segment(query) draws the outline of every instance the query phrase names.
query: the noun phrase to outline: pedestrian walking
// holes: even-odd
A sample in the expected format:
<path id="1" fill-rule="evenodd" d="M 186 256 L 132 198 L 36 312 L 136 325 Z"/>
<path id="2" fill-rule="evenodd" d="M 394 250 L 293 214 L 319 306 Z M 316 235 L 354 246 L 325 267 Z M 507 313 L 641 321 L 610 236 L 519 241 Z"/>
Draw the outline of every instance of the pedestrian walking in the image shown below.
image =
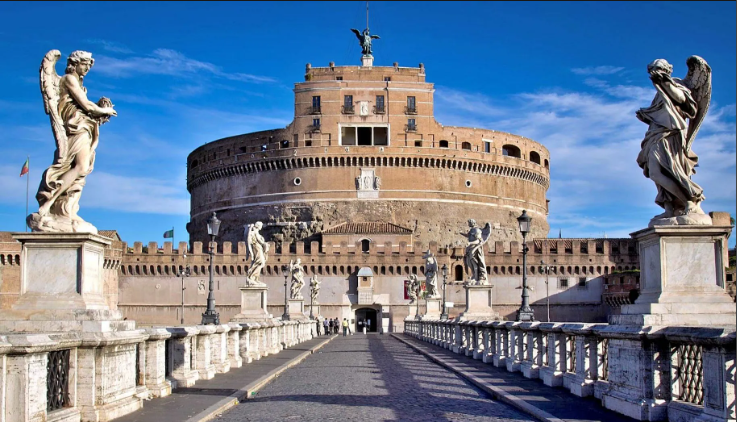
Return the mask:
<path id="1" fill-rule="evenodd" d="M 329 327 L 330 333 L 333 333 L 334 329 L 334 321 L 335 320 L 331 319 L 329 321 Z"/>
<path id="2" fill-rule="evenodd" d="M 344 318 L 342 323 L 343 329 L 343 336 L 346 336 L 347 334 L 348 326 L 348 322 L 346 318 Z"/>
<path id="3" fill-rule="evenodd" d="M 318 318 L 314 321 L 316 322 L 316 330 L 317 336 L 320 336 L 321 334 L 321 323 Z"/>
<path id="4" fill-rule="evenodd" d="M 366 320 L 366 325 L 367 331 L 371 332 L 371 320 L 369 319 Z"/>
<path id="5" fill-rule="evenodd" d="M 363 334 L 366 335 L 367 331 L 367 323 L 364 321 L 362 325 Z"/>
<path id="6" fill-rule="evenodd" d="M 329 330 L 329 321 L 326 317 L 322 322 L 325 334 L 325 335 L 329 335 L 331 334 Z"/>
<path id="7" fill-rule="evenodd" d="M 341 324 L 338 318 L 336 317 L 334 321 L 334 326 L 335 334 L 339 334 L 339 328 Z"/>

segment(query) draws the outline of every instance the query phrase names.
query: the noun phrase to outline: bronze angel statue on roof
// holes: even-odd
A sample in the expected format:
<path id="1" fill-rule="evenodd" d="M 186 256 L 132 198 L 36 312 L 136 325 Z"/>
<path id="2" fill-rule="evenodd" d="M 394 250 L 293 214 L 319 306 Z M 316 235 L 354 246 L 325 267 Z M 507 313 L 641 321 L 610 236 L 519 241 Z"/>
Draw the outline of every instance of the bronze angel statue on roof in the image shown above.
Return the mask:
<path id="1" fill-rule="evenodd" d="M 362 48 L 362 53 L 364 56 L 368 56 L 372 55 L 372 39 L 380 39 L 379 35 L 369 35 L 369 28 L 363 29 L 363 33 L 356 29 L 350 29 L 357 37 Z"/>
<path id="2" fill-rule="evenodd" d="M 56 141 L 56 149 L 53 163 L 43 174 L 36 198 L 39 204 L 39 211 L 28 216 L 27 222 L 32 231 L 47 232 L 84 232 L 97 233 L 97 229 L 77 215 L 80 196 L 88 175 L 93 170 L 95 158 L 95 150 L 98 144 L 100 126 L 117 114 L 110 100 L 103 97 L 96 103 L 87 99 L 87 88 L 83 84 L 84 78 L 94 63 L 91 53 L 83 51 L 74 51 L 69 55 L 64 77 L 56 74 L 55 66 L 62 53 L 57 50 L 51 50 L 43 58 L 40 69 L 40 86 L 44 102 L 45 112 L 49 115 L 53 133 Z"/>
<path id="3" fill-rule="evenodd" d="M 703 189 L 691 179 L 698 162 L 698 156 L 690 149 L 709 108 L 711 93 L 711 69 L 704 59 L 694 55 L 687 59 L 688 72 L 684 80 L 671 76 L 673 67 L 665 59 L 658 59 L 649 64 L 647 68 L 656 93 L 650 107 L 640 109 L 636 113 L 637 118 L 649 126 L 641 145 L 641 150 L 637 158 L 637 163 L 643 170 L 645 176 L 653 180 L 657 188 L 656 203 L 664 209 L 664 213 L 654 216 L 649 225 L 711 224 L 711 220 L 702 210 L 700 204 L 704 199 Z"/>

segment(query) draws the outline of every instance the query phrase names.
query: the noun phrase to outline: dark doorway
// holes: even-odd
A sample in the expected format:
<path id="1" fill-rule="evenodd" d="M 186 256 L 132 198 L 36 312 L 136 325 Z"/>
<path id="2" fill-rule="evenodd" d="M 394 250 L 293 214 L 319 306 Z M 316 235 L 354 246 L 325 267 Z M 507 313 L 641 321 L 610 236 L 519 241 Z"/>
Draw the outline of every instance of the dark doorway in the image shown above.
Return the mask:
<path id="1" fill-rule="evenodd" d="M 462 265 L 456 265 L 455 268 L 455 281 L 463 281 L 464 271 L 464 269 Z"/>
<path id="2" fill-rule="evenodd" d="M 368 146 L 372 145 L 372 127 L 358 127 L 357 130 L 358 140 L 357 145 L 368 145 Z"/>
<path id="3" fill-rule="evenodd" d="M 366 322 L 370 320 L 370 325 L 367 326 L 367 332 L 377 332 L 378 325 L 377 312 L 376 310 L 368 308 L 365 308 L 356 310 L 356 321 L 355 332 L 358 334 L 363 332 L 363 327 Z"/>

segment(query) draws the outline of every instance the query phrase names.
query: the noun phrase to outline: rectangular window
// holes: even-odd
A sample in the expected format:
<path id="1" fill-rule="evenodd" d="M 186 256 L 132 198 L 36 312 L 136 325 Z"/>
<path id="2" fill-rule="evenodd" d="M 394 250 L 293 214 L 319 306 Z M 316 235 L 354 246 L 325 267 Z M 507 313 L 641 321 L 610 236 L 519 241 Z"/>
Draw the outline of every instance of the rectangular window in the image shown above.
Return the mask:
<path id="1" fill-rule="evenodd" d="M 581 277 L 579 278 L 578 287 L 581 288 L 586 288 L 587 286 L 587 282 L 586 277 Z"/>
<path id="2" fill-rule="evenodd" d="M 484 152 L 487 153 L 491 153 L 491 142 L 487 141 L 484 141 Z"/>
<path id="3" fill-rule="evenodd" d="M 354 113 L 353 99 L 353 95 L 345 95 L 344 98 L 343 113 L 350 114 Z"/>
<path id="4" fill-rule="evenodd" d="M 568 279 L 566 278 L 562 278 L 558 279 L 558 287 L 559 289 L 563 289 L 568 288 Z"/>
<path id="5" fill-rule="evenodd" d="M 384 79 L 385 82 L 387 82 L 391 81 L 391 77 L 389 76 L 385 76 Z"/>
<path id="6" fill-rule="evenodd" d="M 289 141 L 287 140 L 283 140 L 282 139 L 280 148 L 284 149 L 285 148 L 289 148 Z"/>
<path id="7" fill-rule="evenodd" d="M 407 127 L 407 131 L 416 131 L 416 120 L 413 118 L 409 119 L 408 120 Z"/>
<path id="8" fill-rule="evenodd" d="M 262 146 L 261 144 L 261 150 L 262 152 L 267 150 L 268 146 L 267 144 L 263 144 Z"/>
<path id="9" fill-rule="evenodd" d="M 319 129 L 320 125 L 320 119 L 318 118 L 313 118 L 313 122 L 312 124 L 313 128 Z"/>
<path id="10" fill-rule="evenodd" d="M 376 98 L 376 106 L 375 113 L 385 113 L 384 95 L 377 95 Z"/>
<path id="11" fill-rule="evenodd" d="M 415 140 L 414 145 L 415 143 L 415 147 L 422 147 L 422 140 Z"/>
<path id="12" fill-rule="evenodd" d="M 416 97 L 414 96 L 408 96 L 407 99 L 407 113 L 415 113 L 417 112 L 416 107 Z"/>
<path id="13" fill-rule="evenodd" d="M 336 76 L 336 81 L 342 81 L 343 79 L 343 77 L 341 76 Z"/>
<path id="14" fill-rule="evenodd" d="M 321 111 L 321 100 L 320 96 L 313 96 L 312 99 L 312 113 L 320 113 Z"/>

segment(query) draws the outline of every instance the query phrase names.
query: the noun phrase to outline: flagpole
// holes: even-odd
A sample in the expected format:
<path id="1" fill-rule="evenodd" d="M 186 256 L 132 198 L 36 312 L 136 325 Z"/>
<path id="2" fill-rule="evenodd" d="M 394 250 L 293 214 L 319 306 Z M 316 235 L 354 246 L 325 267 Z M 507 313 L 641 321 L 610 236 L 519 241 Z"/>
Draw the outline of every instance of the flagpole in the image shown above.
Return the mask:
<path id="1" fill-rule="evenodd" d="M 26 201 L 26 210 L 24 220 L 25 231 L 27 232 L 28 230 L 28 225 L 27 220 L 28 214 L 29 192 L 30 167 L 30 163 L 29 161 L 30 157 L 28 154 L 27 158 L 28 166 L 28 173 L 26 174 L 27 180 Z"/>
<path id="2" fill-rule="evenodd" d="M 174 252 L 175 247 L 176 243 L 175 242 L 174 231 L 174 227 L 172 227 L 172 252 Z"/>

